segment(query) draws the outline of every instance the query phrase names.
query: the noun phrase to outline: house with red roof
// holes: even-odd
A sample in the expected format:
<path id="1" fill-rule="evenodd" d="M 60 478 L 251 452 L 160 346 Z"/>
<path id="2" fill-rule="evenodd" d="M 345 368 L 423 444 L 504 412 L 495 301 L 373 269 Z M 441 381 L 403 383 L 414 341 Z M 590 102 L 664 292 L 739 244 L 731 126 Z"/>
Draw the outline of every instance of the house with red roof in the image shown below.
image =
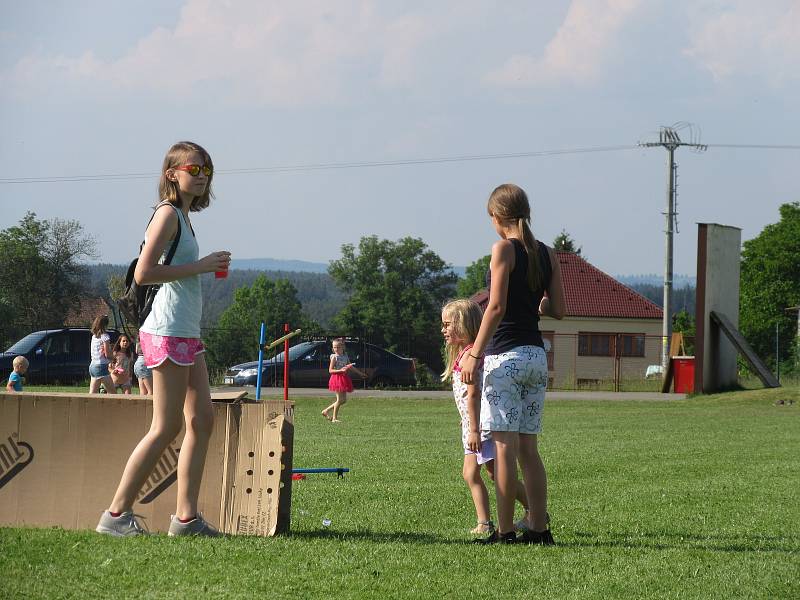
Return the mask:
<path id="1" fill-rule="evenodd" d="M 551 384 L 557 387 L 578 387 L 623 379 L 643 379 L 648 365 L 660 364 L 662 347 L 662 308 L 597 268 L 577 254 L 557 251 L 556 255 L 560 265 L 565 296 L 566 314 L 561 321 L 541 316 L 539 326 L 545 340 Z M 484 308 L 488 300 L 488 291 L 481 291 L 472 298 Z"/>
<path id="2" fill-rule="evenodd" d="M 104 299 L 100 297 L 80 297 L 77 305 L 70 310 L 65 318 L 64 323 L 64 327 L 91 327 L 92 323 L 97 316 L 110 315 L 112 325 L 114 321 L 112 309 Z"/>

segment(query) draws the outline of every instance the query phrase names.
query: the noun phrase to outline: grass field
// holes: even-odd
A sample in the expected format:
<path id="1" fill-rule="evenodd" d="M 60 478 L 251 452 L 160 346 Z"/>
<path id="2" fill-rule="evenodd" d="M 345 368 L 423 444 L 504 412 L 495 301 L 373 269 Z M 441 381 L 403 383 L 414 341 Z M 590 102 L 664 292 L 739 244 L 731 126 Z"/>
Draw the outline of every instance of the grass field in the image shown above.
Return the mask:
<path id="1" fill-rule="evenodd" d="M 137 539 L 111 539 L 88 532 L 0 528 L 0 597 L 100 597 L 459 598 L 800 598 L 800 455 L 800 390 L 755 390 L 676 401 L 552 401 L 547 405 L 541 447 L 550 476 L 550 510 L 557 547 L 478 547 L 467 543 L 476 517 L 460 474 L 461 456 L 457 414 L 451 401 L 355 398 L 343 408 L 341 425 L 329 424 L 318 413 L 329 398 L 300 398 L 296 407 L 295 467 L 345 466 L 352 469 L 342 480 L 330 475 L 311 475 L 293 486 L 292 535 L 278 538 L 176 539 L 161 535 Z M 795 405 L 775 405 L 778 399 L 795 400 Z"/>

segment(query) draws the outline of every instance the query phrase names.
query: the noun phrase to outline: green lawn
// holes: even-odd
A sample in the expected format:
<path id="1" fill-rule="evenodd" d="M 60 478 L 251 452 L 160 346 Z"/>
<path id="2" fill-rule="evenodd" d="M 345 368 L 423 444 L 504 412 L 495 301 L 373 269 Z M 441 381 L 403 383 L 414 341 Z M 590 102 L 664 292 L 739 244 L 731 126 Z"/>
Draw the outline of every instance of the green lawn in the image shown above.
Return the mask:
<path id="1" fill-rule="evenodd" d="M 139 539 L 111 539 L 91 533 L 57 530 L 0 529 L 0 597 L 118 597 L 467 598 L 671 598 L 800 597 L 800 442 L 799 389 L 747 391 L 675 401 L 553 401 L 547 405 L 541 448 L 549 470 L 553 529 L 558 547 L 478 547 L 467 543 L 475 515 L 462 477 L 458 419 L 452 401 L 354 399 L 343 408 L 341 425 L 327 423 L 318 413 L 329 398 L 299 398 L 296 409 L 295 467 L 348 466 L 352 471 L 341 480 L 332 475 L 311 475 L 293 486 L 292 536 L 276 538 L 176 539 L 160 535 Z M 778 399 L 795 400 L 795 405 L 775 405 Z"/>

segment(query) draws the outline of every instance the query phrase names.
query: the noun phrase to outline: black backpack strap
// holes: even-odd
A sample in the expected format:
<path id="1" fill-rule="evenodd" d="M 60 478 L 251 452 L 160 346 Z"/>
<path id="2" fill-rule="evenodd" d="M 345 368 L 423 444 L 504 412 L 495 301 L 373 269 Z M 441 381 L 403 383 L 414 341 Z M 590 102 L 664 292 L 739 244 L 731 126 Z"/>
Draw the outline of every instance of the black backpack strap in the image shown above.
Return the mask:
<path id="1" fill-rule="evenodd" d="M 178 244 L 180 240 L 182 228 L 181 223 L 181 217 L 177 213 L 179 210 L 175 205 L 167 201 L 161 201 L 156 207 L 145 229 L 146 231 L 154 217 L 156 212 L 161 206 L 168 205 L 176 211 L 176 217 L 178 218 L 178 228 L 177 233 L 165 258 L 164 265 L 169 265 L 171 262 L 177 249 Z M 140 246 L 139 254 L 141 254 L 145 242 L 143 241 Z"/>

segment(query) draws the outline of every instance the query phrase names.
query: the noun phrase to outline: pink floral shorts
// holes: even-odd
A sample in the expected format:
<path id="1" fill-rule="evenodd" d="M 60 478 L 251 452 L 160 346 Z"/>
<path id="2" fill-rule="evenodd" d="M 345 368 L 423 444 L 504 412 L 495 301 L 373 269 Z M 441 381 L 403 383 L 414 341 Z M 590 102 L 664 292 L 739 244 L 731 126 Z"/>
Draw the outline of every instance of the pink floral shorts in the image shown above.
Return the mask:
<path id="1" fill-rule="evenodd" d="M 155 335 L 139 331 L 139 341 L 147 368 L 154 368 L 159 366 L 168 358 L 174 363 L 180 366 L 190 366 L 194 364 L 196 355 L 205 352 L 205 348 L 200 338 L 189 338 Z"/>

